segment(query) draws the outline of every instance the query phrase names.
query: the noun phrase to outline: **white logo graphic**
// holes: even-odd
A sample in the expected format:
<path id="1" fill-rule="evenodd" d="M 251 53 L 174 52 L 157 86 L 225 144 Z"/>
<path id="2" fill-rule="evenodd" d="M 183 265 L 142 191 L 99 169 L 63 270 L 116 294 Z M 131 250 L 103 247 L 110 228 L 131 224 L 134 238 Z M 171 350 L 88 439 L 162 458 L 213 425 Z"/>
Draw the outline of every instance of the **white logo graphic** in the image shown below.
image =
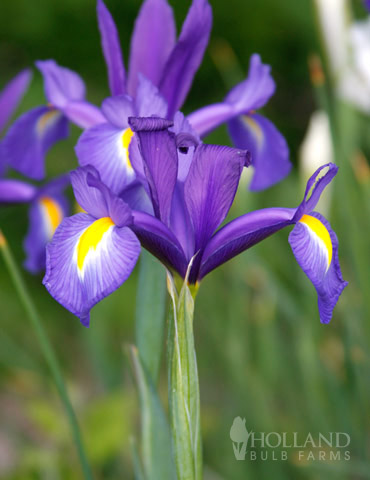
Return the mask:
<path id="1" fill-rule="evenodd" d="M 297 432 L 260 432 L 248 431 L 246 427 L 246 419 L 238 416 L 233 421 L 230 431 L 230 437 L 232 441 L 233 449 L 236 460 L 245 460 L 246 458 L 250 460 L 288 460 L 288 452 L 292 455 L 294 460 L 306 462 L 313 461 L 333 461 L 350 460 L 350 452 L 347 448 L 350 444 L 351 440 L 350 435 L 344 432 L 308 433 L 302 435 Z"/>

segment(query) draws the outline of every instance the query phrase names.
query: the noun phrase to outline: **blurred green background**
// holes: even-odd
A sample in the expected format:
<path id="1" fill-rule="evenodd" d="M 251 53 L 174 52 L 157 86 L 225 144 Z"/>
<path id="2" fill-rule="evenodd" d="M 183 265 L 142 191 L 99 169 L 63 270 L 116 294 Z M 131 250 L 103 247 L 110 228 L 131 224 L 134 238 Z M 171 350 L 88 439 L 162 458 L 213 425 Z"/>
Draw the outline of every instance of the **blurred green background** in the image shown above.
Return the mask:
<path id="1" fill-rule="evenodd" d="M 203 282 L 196 304 L 195 329 L 201 389 L 205 474 L 207 480 L 272 479 L 370 479 L 369 345 L 370 333 L 370 189 L 367 162 L 359 174 L 353 166 L 357 153 L 370 154 L 369 119 L 338 103 L 337 118 L 342 134 L 336 160 L 341 168 L 334 185 L 329 219 L 340 240 L 340 257 L 344 278 L 350 282 L 335 310 L 332 322 L 326 326 L 319 323 L 315 291 L 296 263 L 287 241 L 288 231 L 281 232 L 220 268 Z M 230 216 L 269 206 L 296 206 L 303 196 L 303 185 L 298 173 L 298 154 L 310 117 L 320 99 L 309 82 L 308 55 L 320 52 L 311 0 L 227 0 L 212 0 L 214 23 L 210 44 L 183 111 L 187 112 L 222 99 L 230 87 L 244 78 L 252 52 L 260 53 L 264 62 L 271 64 L 278 91 L 263 111 L 284 134 L 289 144 L 294 168 L 290 176 L 275 187 L 255 195 L 241 188 Z M 134 319 L 137 278 L 136 270 L 127 283 L 93 310 L 91 326 L 88 330 L 49 296 L 41 283 L 42 276 L 24 275 L 59 358 L 81 425 L 96 479 L 133 479 L 129 444 L 131 436 L 139 436 L 138 402 L 124 346 L 134 341 Z M 0 479 L 81 479 L 80 469 L 63 411 L 33 333 L 1 260 L 0 265 Z M 97 104 L 109 95 L 93 0 L 0 0 L 0 88 L 21 69 L 40 59 L 52 58 L 82 75 L 86 82 L 89 100 Z M 229 430 L 236 416 L 246 418 L 247 429 L 257 432 L 298 432 L 302 435 L 342 431 L 351 435 L 350 460 L 330 461 L 300 460 L 291 452 L 287 460 L 235 460 Z M 0 209 L 0 224 L 20 266 L 24 259 L 22 241 L 27 229 L 27 206 Z M 126 61 L 133 23 L 141 2 L 132 0 L 107 0 L 107 4 L 116 20 Z M 73 127 L 70 139 L 54 147 L 47 157 L 48 176 L 54 176 L 77 166 L 73 149 L 80 131 Z M 18 113 L 45 102 L 41 77 L 35 70 L 32 83 Z M 179 27 L 191 2 L 172 1 Z M 226 129 L 221 127 L 206 140 L 210 142 L 230 144 Z M 164 364 L 160 383 L 164 401 L 166 397 L 166 375 Z M 353 5 L 360 15 L 364 15 L 359 1 Z"/>

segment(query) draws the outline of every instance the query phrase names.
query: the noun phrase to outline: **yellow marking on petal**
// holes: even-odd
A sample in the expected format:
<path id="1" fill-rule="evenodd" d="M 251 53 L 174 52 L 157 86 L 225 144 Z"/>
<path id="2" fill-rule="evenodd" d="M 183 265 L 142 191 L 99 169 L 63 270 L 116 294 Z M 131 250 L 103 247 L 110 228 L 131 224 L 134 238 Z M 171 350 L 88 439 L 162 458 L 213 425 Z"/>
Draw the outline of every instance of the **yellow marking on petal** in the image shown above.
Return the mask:
<path id="1" fill-rule="evenodd" d="M 97 220 L 93 223 L 84 231 L 79 240 L 77 247 L 77 265 L 79 270 L 82 271 L 85 259 L 87 255 L 91 249 L 96 250 L 97 247 L 102 240 L 104 235 L 110 228 L 114 226 L 114 223 L 110 217 L 104 217 Z"/>
<path id="2" fill-rule="evenodd" d="M 257 122 L 250 116 L 245 114 L 242 118 L 248 129 L 248 126 L 252 131 L 252 132 L 255 136 L 259 145 L 263 142 L 263 133 L 261 128 Z"/>
<path id="3" fill-rule="evenodd" d="M 308 215 L 303 215 L 300 221 L 309 227 L 312 232 L 313 232 L 321 239 L 325 246 L 328 254 L 328 268 L 331 264 L 333 248 L 329 232 L 325 226 L 318 218 Z"/>
<path id="4" fill-rule="evenodd" d="M 122 135 L 122 143 L 123 147 L 125 150 L 126 158 L 128 167 L 132 170 L 132 166 L 129 157 L 129 146 L 133 136 L 134 136 L 134 132 L 129 128 L 125 130 Z"/>
<path id="5" fill-rule="evenodd" d="M 63 211 L 61 207 L 53 198 L 49 197 L 42 197 L 39 201 L 43 211 L 45 219 L 47 223 L 49 238 L 52 238 L 56 229 L 61 222 L 64 216 Z"/>
<path id="6" fill-rule="evenodd" d="M 60 114 L 60 112 L 59 111 L 55 109 L 51 109 L 42 115 L 39 119 L 37 123 L 36 129 L 38 134 L 41 135 L 44 133 L 45 129 L 49 127 L 56 119 Z"/>

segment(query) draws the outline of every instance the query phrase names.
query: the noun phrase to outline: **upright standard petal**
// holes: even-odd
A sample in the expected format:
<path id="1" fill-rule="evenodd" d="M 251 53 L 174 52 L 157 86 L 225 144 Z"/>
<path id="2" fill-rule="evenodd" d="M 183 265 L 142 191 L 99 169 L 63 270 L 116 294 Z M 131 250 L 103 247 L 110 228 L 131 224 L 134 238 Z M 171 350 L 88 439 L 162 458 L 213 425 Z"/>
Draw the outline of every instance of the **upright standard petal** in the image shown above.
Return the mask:
<path id="1" fill-rule="evenodd" d="M 194 0 L 183 25 L 179 39 L 168 60 L 165 66 L 159 86 L 160 91 L 168 102 L 168 118 L 172 118 L 181 107 L 191 86 L 194 76 L 201 63 L 208 42 L 212 24 L 212 10 L 207 0 Z"/>
<path id="2" fill-rule="evenodd" d="M 2 144 L 4 155 L 9 165 L 16 170 L 32 179 L 39 180 L 43 179 L 45 175 L 45 156 L 52 145 L 68 136 L 68 122 L 65 116 L 57 110 L 51 107 L 38 107 L 20 116 L 9 130 Z"/>
<path id="3" fill-rule="evenodd" d="M 321 215 L 313 211 L 310 215 L 305 214 L 298 222 L 289 236 L 289 242 L 297 261 L 316 289 L 318 297 L 318 305 L 321 323 L 329 323 L 332 317 L 333 310 L 344 288 L 347 286 L 348 282 L 344 281 L 342 275 L 339 263 L 338 252 L 338 240 L 328 221 Z"/>
<path id="4" fill-rule="evenodd" d="M 251 153 L 254 170 L 254 174 L 250 186 L 250 190 L 259 190 L 267 188 L 280 181 L 287 176 L 291 169 L 292 165 L 289 159 L 289 149 L 286 140 L 271 122 L 263 116 L 257 114 L 240 116 L 235 118 L 229 122 L 229 132 L 235 146 L 239 148 L 248 148 Z"/>
<path id="5" fill-rule="evenodd" d="M 98 0 L 97 5 L 98 26 L 100 31 L 102 48 L 108 71 L 109 84 L 112 95 L 120 95 L 126 93 L 126 77 L 122 54 L 118 32 L 114 21 L 109 11 L 102 0 Z"/>
<path id="6" fill-rule="evenodd" d="M 0 179 L 0 203 L 24 203 L 28 202 L 33 199 L 37 192 L 37 188 L 28 183 L 22 181 L 10 179 Z"/>
<path id="7" fill-rule="evenodd" d="M 10 118 L 12 114 L 16 108 L 29 84 L 32 74 L 31 70 L 25 69 L 10 81 L 0 93 L 0 133 Z"/>
<path id="8" fill-rule="evenodd" d="M 68 212 L 66 199 L 60 193 L 51 195 L 46 193 L 37 197 L 30 206 L 29 215 L 29 227 L 27 235 L 24 242 L 24 248 L 27 256 L 23 266 L 32 273 L 37 273 L 45 269 L 46 251 L 46 245 L 52 238 L 56 229 Z"/>
<path id="9" fill-rule="evenodd" d="M 154 85 L 158 85 L 165 65 L 172 50 L 174 48 L 176 31 L 172 10 L 166 0 L 146 0 L 143 4 L 136 20 L 131 42 L 130 62 L 128 82 L 128 92 L 132 97 L 136 97 L 136 92 L 139 74 L 145 75 Z"/>
<path id="10" fill-rule="evenodd" d="M 89 215 L 83 213 L 64 219 L 47 248 L 46 274 L 43 282 L 51 295 L 66 308 L 79 317 L 83 325 L 88 326 L 90 317 L 90 309 L 98 302 L 118 288 L 130 275 L 137 261 L 140 251 L 140 244 L 135 235 L 128 227 L 117 228 L 110 217 L 95 219 Z"/>
<path id="11" fill-rule="evenodd" d="M 262 63 L 259 55 L 255 54 L 251 56 L 248 75 L 246 79 L 231 90 L 222 103 L 207 106 L 189 115 L 188 119 L 192 126 L 200 136 L 204 136 L 215 128 L 223 123 L 228 121 L 237 116 L 248 113 L 254 110 L 261 108 L 273 94 L 275 90 L 275 84 L 270 73 L 271 67 Z M 236 145 L 240 148 L 243 147 Z"/>
<path id="12" fill-rule="evenodd" d="M 176 143 L 174 134 L 168 131 L 168 127 L 172 126 L 172 122 L 152 117 L 154 118 L 130 118 L 129 122 L 139 141 L 139 146 L 142 158 L 145 175 L 149 186 L 155 215 L 167 225 L 170 223 L 170 215 L 173 193 L 176 184 L 178 163 Z"/>
<path id="13" fill-rule="evenodd" d="M 82 101 L 85 97 L 85 86 L 83 81 L 77 73 L 67 68 L 59 66 L 54 60 L 47 60 L 45 61 L 37 61 L 36 65 L 44 77 L 45 94 L 48 101 L 55 107 L 62 109 L 71 101 Z"/>
<path id="14" fill-rule="evenodd" d="M 212 145 L 200 145 L 196 149 L 184 187 L 185 200 L 193 225 L 195 237 L 195 252 L 202 248 L 226 216 L 234 199 L 243 167 L 249 163 L 249 157 L 247 152 L 231 148 Z"/>

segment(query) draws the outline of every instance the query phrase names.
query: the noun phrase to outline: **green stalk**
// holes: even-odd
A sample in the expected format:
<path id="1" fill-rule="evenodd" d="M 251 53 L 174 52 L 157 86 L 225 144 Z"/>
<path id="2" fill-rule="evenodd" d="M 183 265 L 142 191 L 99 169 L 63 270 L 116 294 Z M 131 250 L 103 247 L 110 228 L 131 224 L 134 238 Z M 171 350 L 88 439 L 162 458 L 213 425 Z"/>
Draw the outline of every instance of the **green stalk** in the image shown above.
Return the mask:
<path id="1" fill-rule="evenodd" d="M 41 348 L 43 354 L 51 372 L 57 389 L 66 412 L 84 476 L 85 480 L 92 480 L 92 473 L 86 457 L 76 416 L 69 398 L 66 389 L 58 362 L 51 345 L 29 293 L 8 245 L 2 232 L 0 229 L 0 248 L 6 265 L 22 304 L 30 320 Z"/>
<path id="2" fill-rule="evenodd" d="M 176 290 L 174 278 L 168 273 L 168 287 L 172 302 L 172 310 L 169 323 L 168 342 L 168 385 L 170 420 L 173 444 L 173 450 L 178 480 L 202 480 L 202 454 L 200 424 L 200 407 L 199 384 L 193 332 L 194 300 L 196 293 L 196 288 L 190 290 L 185 279 L 178 294 Z"/>

